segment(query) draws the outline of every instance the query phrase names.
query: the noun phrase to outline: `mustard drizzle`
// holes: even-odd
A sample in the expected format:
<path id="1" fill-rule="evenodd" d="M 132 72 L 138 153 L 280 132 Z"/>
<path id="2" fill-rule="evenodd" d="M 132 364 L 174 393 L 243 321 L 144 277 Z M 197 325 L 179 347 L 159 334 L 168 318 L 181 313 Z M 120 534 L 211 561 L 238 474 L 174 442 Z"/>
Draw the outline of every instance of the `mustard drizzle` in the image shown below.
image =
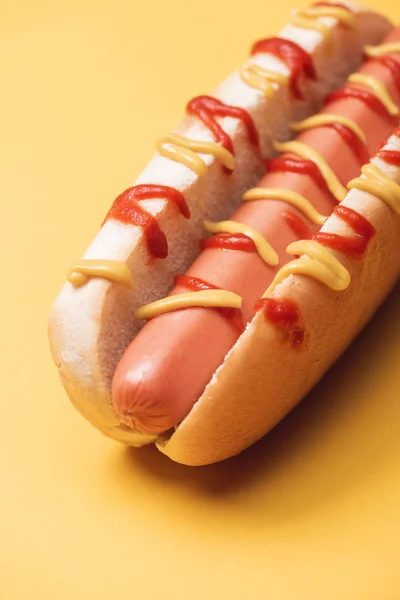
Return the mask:
<path id="1" fill-rule="evenodd" d="M 400 216 L 400 185 L 393 181 L 386 175 L 375 165 L 370 162 L 362 167 L 361 171 L 364 177 L 358 177 L 350 181 L 348 185 L 348 189 L 357 189 L 372 194 L 388 205 L 396 214 Z"/>
<path id="2" fill-rule="evenodd" d="M 330 32 L 330 27 L 318 19 L 326 17 L 331 17 L 337 19 L 342 24 L 352 29 L 356 28 L 357 23 L 354 15 L 344 8 L 332 6 L 321 6 L 319 7 L 311 7 L 295 11 L 294 12 L 291 18 L 291 23 L 298 27 L 306 29 L 312 29 L 320 32 L 326 38 Z"/>
<path id="3" fill-rule="evenodd" d="M 277 265 L 279 262 L 279 258 L 276 252 L 261 233 L 249 226 L 235 221 L 226 220 L 224 221 L 214 223 L 206 220 L 204 223 L 206 230 L 212 233 L 225 233 L 234 234 L 241 233 L 249 237 L 254 243 L 260 257 L 269 265 Z"/>
<path id="4" fill-rule="evenodd" d="M 336 175 L 323 157 L 315 150 L 310 146 L 302 142 L 295 141 L 283 142 L 285 143 L 274 142 L 274 147 L 278 152 L 287 153 L 291 153 L 313 162 L 314 162 L 320 171 L 329 189 L 338 201 L 342 201 L 346 194 L 346 189 L 340 182 Z"/>
<path id="5" fill-rule="evenodd" d="M 327 113 L 322 113 L 310 117 L 301 121 L 290 124 L 291 129 L 296 132 L 300 132 L 314 128 L 334 124 L 341 124 L 349 129 L 359 138 L 361 142 L 366 143 L 367 141 L 365 134 L 359 125 L 352 120 L 344 116 Z"/>
<path id="6" fill-rule="evenodd" d="M 328 217 L 321 214 L 316 210 L 308 199 L 294 191 L 281 188 L 260 188 L 254 188 L 245 193 L 243 197 L 243 201 L 268 200 L 282 200 L 293 206 L 299 210 L 312 222 L 319 225 L 322 225 Z"/>
<path id="7" fill-rule="evenodd" d="M 207 170 L 207 165 L 197 153 L 213 155 L 223 166 L 232 171 L 235 167 L 235 159 L 232 153 L 222 146 L 214 142 L 199 141 L 184 137 L 178 134 L 164 134 L 158 138 L 156 145 L 157 149 L 161 155 L 183 164 L 194 171 L 198 176 L 204 176 Z"/>
<path id="8" fill-rule="evenodd" d="M 79 287 L 85 284 L 89 279 L 94 277 L 107 279 L 114 282 L 122 284 L 129 288 L 134 288 L 133 278 L 130 270 L 126 263 L 114 260 L 82 259 L 72 266 L 68 274 L 68 281 L 75 287 Z"/>
<path id="9" fill-rule="evenodd" d="M 372 58 L 384 56 L 397 52 L 400 53 L 400 42 L 391 42 L 393 43 L 388 43 L 374 46 L 368 45 L 364 47 L 364 51 L 367 56 Z"/>
<path id="10" fill-rule="evenodd" d="M 289 245 L 286 250 L 289 254 L 301 256 L 285 265 L 279 270 L 270 286 L 267 289 L 262 298 L 268 297 L 274 290 L 278 284 L 291 275 L 307 275 L 316 279 L 331 289 L 338 291 L 343 291 L 350 285 L 350 275 L 348 271 L 330 251 L 315 240 L 300 240 Z"/>
<path id="11" fill-rule="evenodd" d="M 172 295 L 149 304 L 143 306 L 136 310 L 135 317 L 141 320 L 148 320 L 157 316 L 181 309 L 192 307 L 208 307 L 215 308 L 219 307 L 226 308 L 241 308 L 242 298 L 238 295 L 232 292 L 224 290 L 219 290 L 211 289 Z"/>
<path id="12" fill-rule="evenodd" d="M 395 116 L 399 115 L 399 108 L 390 95 L 383 83 L 375 77 L 370 75 L 358 73 L 353 73 L 348 79 L 349 82 L 361 85 L 367 87 L 381 102 L 385 107 L 391 116 Z"/>
<path id="13" fill-rule="evenodd" d="M 241 78 L 247 85 L 260 91 L 269 99 L 271 99 L 275 91 L 273 84 L 284 85 L 287 81 L 287 77 L 284 75 L 262 67 L 254 63 L 247 63 L 238 71 Z"/>

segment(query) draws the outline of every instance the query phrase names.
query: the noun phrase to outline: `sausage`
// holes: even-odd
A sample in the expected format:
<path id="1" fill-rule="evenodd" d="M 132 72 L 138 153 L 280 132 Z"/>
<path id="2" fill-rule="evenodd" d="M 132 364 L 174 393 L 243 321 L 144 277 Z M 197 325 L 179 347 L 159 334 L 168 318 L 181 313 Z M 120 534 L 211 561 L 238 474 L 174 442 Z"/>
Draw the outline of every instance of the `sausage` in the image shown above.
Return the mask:
<path id="1" fill-rule="evenodd" d="M 115 372 L 112 384 L 113 407 L 126 425 L 143 432 L 156 433 L 162 432 L 176 425 L 187 415 L 238 337 L 238 333 L 231 322 L 212 309 L 198 307 L 169 313 L 149 321 L 125 352 Z M 288 204 L 278 200 L 260 200 L 242 204 L 231 219 L 257 229 L 273 246 L 279 257 L 279 267 L 267 265 L 256 252 L 224 251 L 213 248 L 205 249 L 187 272 L 189 276 L 199 278 L 221 288 L 235 292 L 243 297 L 242 311 L 245 323 L 254 317 L 254 304 L 271 282 L 278 268 L 291 259 L 285 250 L 288 244 L 299 238 L 282 216 L 288 212 Z M 297 139 L 315 149 L 324 157 L 343 185 L 358 175 L 362 161 L 333 128 L 319 127 L 302 132 Z M 346 98 L 328 103 L 322 111 L 337 114 L 351 119 L 362 128 L 366 136 L 369 157 L 375 153 L 384 138 L 388 136 L 396 124 L 396 119 L 376 112 L 356 99 Z M 281 172 L 269 172 L 259 183 L 259 187 L 276 187 L 294 190 L 310 200 L 315 208 L 323 215 L 330 215 L 336 203 L 329 191 L 319 186 L 309 175 Z M 375 60 L 369 60 L 360 68 L 359 73 L 373 75 L 383 83 L 396 103 L 400 103 L 400 94 L 390 70 Z M 387 42 L 400 41 L 400 27 L 387 38 Z M 315 233 L 320 226 L 307 222 L 310 233 Z M 188 291 L 177 285 L 170 293 L 175 294 Z M 304 216 L 291 206 L 289 213 L 296 214 L 304 220 Z"/>

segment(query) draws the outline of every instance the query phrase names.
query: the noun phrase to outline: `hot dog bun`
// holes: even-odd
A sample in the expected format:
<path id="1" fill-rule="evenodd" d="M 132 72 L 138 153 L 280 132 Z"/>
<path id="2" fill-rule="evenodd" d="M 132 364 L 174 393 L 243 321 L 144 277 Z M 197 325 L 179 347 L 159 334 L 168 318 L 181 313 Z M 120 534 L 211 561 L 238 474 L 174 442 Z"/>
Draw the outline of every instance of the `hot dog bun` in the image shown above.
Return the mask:
<path id="1" fill-rule="evenodd" d="M 391 116 L 383 106 L 370 108 L 377 96 L 370 96 L 368 102 L 346 96 L 347 91 L 357 91 L 347 84 L 334 94 L 334 101 L 328 99 L 320 113 L 299 127 L 306 127 L 289 147 L 295 149 L 299 143 L 323 158 L 343 187 L 336 189 L 336 198 L 315 163 L 297 162 L 293 168 L 294 155 L 284 151 L 279 158 L 268 161 L 267 173 L 254 188 L 246 193 L 242 204 L 230 217 L 228 223 L 231 233 L 241 228 L 251 228 L 263 243 L 269 243 L 262 256 L 250 238 L 244 238 L 237 247 L 237 238 L 216 236 L 201 241 L 202 251 L 185 274 L 180 274 L 168 296 L 171 301 L 180 294 L 212 286 L 235 293 L 241 297 L 241 309 L 221 315 L 221 311 L 199 306 L 186 310 L 173 311 L 150 320 L 129 345 L 116 368 L 112 383 L 113 407 L 124 423 L 134 429 L 150 433 L 162 433 L 174 427 L 186 417 L 239 335 L 244 324 L 252 320 L 255 314 L 255 304 L 272 282 L 277 271 L 293 258 L 286 250 L 289 244 L 317 233 L 325 219 L 337 206 L 349 181 L 358 176 L 361 166 L 376 154 L 383 140 L 391 134 L 400 119 Z M 388 43 L 396 43 L 398 51 L 385 56 L 392 69 L 376 59 L 365 60 L 354 76 L 374 77 L 387 90 L 396 108 L 400 105 L 400 90 L 396 81 L 400 75 L 400 27 L 394 29 L 384 40 Z M 312 218 L 290 204 L 288 192 L 298 194 L 318 213 Z M 344 139 L 337 127 L 341 117 L 349 119 Z M 324 126 L 325 120 L 332 121 L 331 126 Z M 313 167 L 311 174 L 303 171 Z M 298 226 L 293 229 L 293 219 Z"/>
<path id="2" fill-rule="evenodd" d="M 298 305 L 307 337 L 307 344 L 300 350 L 282 342 L 279 330 L 265 320 L 262 311 L 258 313 L 231 350 L 196 404 L 168 441 L 160 441 L 158 448 L 175 461 L 190 465 L 203 465 L 223 460 L 240 452 L 264 435 L 288 413 L 318 381 L 363 328 L 393 287 L 400 275 L 400 218 L 383 201 L 368 193 L 354 189 L 349 192 L 342 205 L 353 209 L 366 218 L 376 228 L 376 235 L 372 238 L 365 257 L 361 260 L 350 259 L 340 252 L 332 252 L 348 270 L 351 277 L 351 284 L 345 291 L 335 292 L 312 278 L 302 275 L 291 275 L 276 287 L 271 297 L 278 299 L 289 298 Z M 355 235 L 349 227 L 333 214 L 324 224 L 321 231 L 348 236 Z M 400 183 L 400 169 L 376 157 L 371 161 L 394 182 Z M 394 134 L 384 148 L 390 150 L 400 150 L 400 139 Z"/>
<path id="3" fill-rule="evenodd" d="M 192 215 L 190 221 L 178 217 L 176 208 L 161 200 L 143 201 L 142 206 L 156 217 L 169 242 L 169 257 L 149 264 L 147 249 L 140 228 L 113 220 L 107 221 L 83 257 L 124 261 L 135 276 L 136 288 L 132 290 L 104 279 L 94 278 L 77 290 L 67 281 L 54 306 L 49 322 L 49 334 L 52 353 L 66 391 L 76 408 L 94 425 L 108 436 L 127 444 L 138 445 L 152 441 L 154 436 L 138 433 L 123 425 L 111 406 L 111 378 L 123 352 L 142 324 L 134 317 L 134 310 L 143 304 L 164 296 L 172 286 L 174 274 L 185 270 L 198 253 L 198 239 L 203 234 L 202 219 L 219 219 L 227 217 L 237 205 L 246 189 L 255 184 L 264 171 L 260 153 L 255 151 L 241 122 L 231 118 L 222 118 L 218 121 L 232 139 L 236 162 L 235 172 L 228 175 L 210 154 L 203 157 L 208 166 L 206 175 L 201 178 L 185 166 L 159 155 L 155 156 L 137 180 L 137 184 L 149 182 L 172 186 L 183 193 Z M 386 18 L 354 3 L 345 2 L 355 17 L 357 27 L 353 29 L 339 25 L 335 18 L 323 19 L 331 30 L 328 38 L 315 31 L 287 24 L 279 36 L 291 40 L 309 52 L 317 75 L 316 80 L 300 77 L 298 84 L 304 99 L 299 102 L 290 95 L 287 86 L 278 86 L 271 100 L 267 100 L 261 92 L 246 85 L 236 72 L 215 91 L 214 96 L 226 103 L 246 109 L 256 125 L 263 158 L 272 154 L 271 139 L 287 140 L 291 135 L 287 122 L 302 119 L 318 108 L 325 94 L 336 87 L 361 63 L 363 45 L 379 43 L 392 27 Z M 211 140 L 210 131 L 195 118 L 188 116 L 176 131 L 196 140 Z M 252 58 L 251 62 L 287 75 L 289 70 L 282 61 L 269 54 L 261 53 Z"/>
<path id="4" fill-rule="evenodd" d="M 101 279 L 93 279 L 77 290 L 67 281 L 55 304 L 50 318 L 49 331 L 52 353 L 63 383 L 72 402 L 85 417 L 105 434 L 122 442 L 137 445 L 150 441 L 155 437 L 134 432 L 120 423 L 111 406 L 110 389 L 112 375 L 124 350 L 140 327 L 140 323 L 132 315 L 138 306 L 164 296 L 171 287 L 174 274 L 187 268 L 198 252 L 198 240 L 202 233 L 203 218 L 214 219 L 223 218 L 230 214 L 246 189 L 256 183 L 264 170 L 259 154 L 255 153 L 240 122 L 226 117 L 219 121 L 233 140 L 237 169 L 228 177 L 211 155 L 203 157 L 209 168 L 202 179 L 185 166 L 156 154 L 136 183 L 150 182 L 170 185 L 183 192 L 192 214 L 191 221 L 177 218 L 176 209 L 159 200 L 143 202 L 145 209 L 156 216 L 169 241 L 169 257 L 148 265 L 148 255 L 140 228 L 111 220 L 106 222 L 85 254 L 85 258 L 115 259 L 126 262 L 139 283 L 133 291 Z M 283 140 L 289 138 L 288 121 L 301 119 L 315 110 L 326 93 L 340 84 L 360 62 L 364 44 L 377 44 L 390 29 L 390 23 L 381 15 L 352 3 L 345 3 L 355 15 L 358 27 L 354 30 L 339 25 L 335 18 L 325 19 L 332 31 L 327 40 L 320 33 L 288 25 L 281 32 L 281 37 L 292 40 L 309 52 L 317 72 L 317 81 L 301 78 L 299 84 L 304 97 L 304 101 L 296 101 L 288 95 L 287 87 L 279 87 L 271 100 L 267 101 L 262 93 L 244 84 L 236 72 L 215 91 L 215 98 L 247 109 L 257 127 L 263 156 L 270 156 L 272 137 Z M 194 139 L 209 140 L 211 134 L 196 118 L 188 117 L 177 130 Z M 287 74 L 287 67 L 272 55 L 260 54 L 251 60 L 265 67 Z"/>

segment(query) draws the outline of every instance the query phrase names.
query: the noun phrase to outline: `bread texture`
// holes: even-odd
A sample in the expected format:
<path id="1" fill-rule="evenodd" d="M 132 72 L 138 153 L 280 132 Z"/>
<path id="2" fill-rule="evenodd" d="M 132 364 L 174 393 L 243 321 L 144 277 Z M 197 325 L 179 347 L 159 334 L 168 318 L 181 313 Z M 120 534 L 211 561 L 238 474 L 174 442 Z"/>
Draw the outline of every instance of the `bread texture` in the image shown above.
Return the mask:
<path id="1" fill-rule="evenodd" d="M 206 175 L 201 178 L 185 166 L 156 154 L 135 182 L 170 185 L 183 193 L 192 215 L 190 220 L 183 219 L 174 207 L 161 200 L 144 200 L 141 205 L 155 217 L 168 238 L 169 254 L 165 260 L 156 260 L 149 265 L 148 253 L 141 230 L 137 227 L 110 220 L 105 223 L 82 258 L 111 259 L 126 262 L 133 274 L 137 286 L 132 290 L 104 279 L 94 278 L 78 289 L 66 282 L 52 309 L 49 325 L 49 335 L 52 354 L 65 388 L 72 402 L 85 418 L 106 435 L 126 444 L 139 445 L 153 441 L 155 436 L 138 433 L 123 425 L 111 406 L 111 380 L 116 367 L 124 351 L 142 325 L 134 316 L 134 311 L 140 306 L 165 296 L 172 287 L 174 275 L 185 271 L 199 252 L 198 239 L 204 235 L 203 220 L 220 220 L 228 217 L 238 205 L 244 192 L 255 184 L 264 172 L 264 162 L 249 140 L 241 122 L 235 119 L 223 118 L 218 121 L 232 138 L 235 152 L 236 166 L 234 173 L 227 174 L 211 155 L 202 156 L 208 167 Z M 354 30 L 339 25 L 334 18 L 323 19 L 331 29 L 330 37 L 324 38 L 319 32 L 286 25 L 279 35 L 295 42 L 310 53 L 317 73 L 317 80 L 305 79 L 298 82 L 304 97 L 302 101 L 294 100 L 286 86 L 278 86 L 272 99 L 268 100 L 261 92 L 246 85 L 236 71 L 214 91 L 213 95 L 225 103 L 247 109 L 257 126 L 263 158 L 272 156 L 272 139 L 283 141 L 291 138 L 288 122 L 299 120 L 318 110 L 326 93 L 339 86 L 360 63 L 364 44 L 378 44 L 392 27 L 387 19 L 374 12 L 352 3 L 347 3 L 356 16 L 358 27 Z M 197 140 L 212 140 L 210 132 L 196 118 L 187 117 L 175 131 Z M 284 74 L 288 73 L 286 65 L 270 54 L 260 54 L 248 60 Z"/>
<path id="2" fill-rule="evenodd" d="M 159 443 L 158 448 L 175 461 L 190 465 L 203 465 L 223 460 L 240 452 L 264 435 L 286 415 L 320 379 L 367 323 L 398 280 L 400 273 L 400 218 L 387 204 L 370 194 L 354 189 L 348 193 L 342 205 L 353 209 L 365 217 L 377 230 L 369 244 L 366 256 L 360 260 L 352 259 L 339 252 L 331 251 L 351 273 L 351 284 L 345 291 L 335 292 L 309 276 L 291 275 L 276 287 L 271 297 L 280 299 L 287 298 L 297 302 L 306 334 L 306 345 L 297 349 L 282 340 L 281 332 L 264 318 L 262 311 L 258 312 L 231 350 L 196 404 L 168 441 Z M 354 232 L 333 214 L 324 224 L 321 231 L 354 237 Z M 400 168 L 390 165 L 376 157 L 371 161 L 393 181 L 400 184 Z M 393 135 L 384 148 L 390 150 L 400 150 L 400 139 Z"/>

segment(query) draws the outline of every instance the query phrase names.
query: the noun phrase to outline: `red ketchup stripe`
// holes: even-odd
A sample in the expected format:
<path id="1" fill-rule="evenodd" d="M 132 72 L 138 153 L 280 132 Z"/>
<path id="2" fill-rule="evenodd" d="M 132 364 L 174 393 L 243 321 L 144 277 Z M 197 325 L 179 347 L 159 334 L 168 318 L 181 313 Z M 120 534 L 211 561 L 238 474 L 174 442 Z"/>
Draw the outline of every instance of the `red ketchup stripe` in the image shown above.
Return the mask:
<path id="1" fill-rule="evenodd" d="M 287 224 L 295 235 L 300 239 L 310 239 L 312 236 L 312 231 L 304 220 L 298 215 L 292 212 L 283 212 L 282 216 Z"/>
<path id="2" fill-rule="evenodd" d="M 385 146 L 387 145 L 388 141 L 390 136 L 388 137 L 382 141 L 382 142 L 379 147 L 379 151 Z"/>
<path id="3" fill-rule="evenodd" d="M 218 234 L 209 238 L 202 239 L 199 243 L 201 250 L 210 249 L 217 249 L 238 251 L 251 252 L 257 252 L 257 248 L 253 240 L 245 234 L 239 233 L 235 234 Z"/>
<path id="4" fill-rule="evenodd" d="M 174 285 L 177 287 L 184 287 L 192 291 L 201 291 L 213 289 L 221 289 L 219 287 L 209 283 L 202 279 L 196 277 L 185 275 L 176 275 L 174 278 Z"/>
<path id="5" fill-rule="evenodd" d="M 388 164 L 400 167 L 400 151 L 392 150 L 380 150 L 377 155 L 378 157 L 388 163 Z M 395 133 L 395 135 L 400 135 L 400 132 Z"/>
<path id="6" fill-rule="evenodd" d="M 336 234 L 321 232 L 317 232 L 312 239 L 329 248 L 340 251 L 353 258 L 360 259 L 364 256 L 371 238 L 375 235 L 376 231 L 372 224 L 364 217 L 352 209 L 339 204 L 333 211 L 334 214 L 354 230 L 355 237 L 347 237 Z"/>
<path id="7" fill-rule="evenodd" d="M 177 287 L 183 287 L 191 291 L 197 291 L 222 289 L 199 278 L 185 275 L 177 275 L 174 279 L 174 285 Z M 212 309 L 217 311 L 222 317 L 229 321 L 238 333 L 239 336 L 244 330 L 245 325 L 241 309 L 229 307 L 216 307 Z"/>
<path id="8" fill-rule="evenodd" d="M 324 125 L 324 127 L 329 127 L 334 130 L 340 135 L 342 139 L 350 148 L 358 159 L 362 165 L 368 162 L 370 157 L 366 144 L 348 127 L 340 123 L 332 123 L 327 125 Z"/>
<path id="9" fill-rule="evenodd" d="M 269 159 L 265 160 L 266 167 L 268 172 L 290 172 L 309 176 L 320 189 L 333 197 L 329 189 L 328 188 L 325 180 L 316 164 L 310 160 L 301 159 L 289 157 L 288 155 L 284 155 L 277 158 Z"/>
<path id="10" fill-rule="evenodd" d="M 393 81 L 396 87 L 398 94 L 400 94 L 400 63 L 393 58 L 389 56 L 381 56 L 379 57 L 373 57 L 373 61 L 374 60 L 380 63 L 386 67 L 390 70 L 393 78 Z"/>
<path id="11" fill-rule="evenodd" d="M 320 7 L 324 6 L 341 8 L 347 10 L 348 12 L 352 12 L 349 7 L 345 5 L 340 3 L 324 2 L 318 2 L 313 4 L 314 7 Z"/>
<path id="12" fill-rule="evenodd" d="M 388 143 L 391 136 L 392 135 L 397 136 L 395 137 L 400 137 L 400 127 L 394 130 L 386 139 L 384 139 L 380 145 L 378 154 L 379 156 L 381 152 L 383 147 Z M 392 158 L 391 158 L 394 162 L 390 164 L 397 164 L 396 153 L 399 151 L 395 151 L 387 150 L 389 151 L 385 151 L 385 153 L 388 152 L 388 156 L 392 156 Z"/>
<path id="13" fill-rule="evenodd" d="M 226 133 L 216 120 L 216 117 L 231 117 L 241 120 L 245 127 L 251 143 L 257 146 L 259 145 L 259 136 L 253 120 L 249 113 L 244 109 L 237 107 L 227 105 L 215 98 L 203 95 L 193 98 L 187 105 L 186 110 L 188 115 L 195 116 L 199 118 L 203 123 L 213 134 L 217 142 L 233 154 L 235 154 L 231 137 Z"/>
<path id="14" fill-rule="evenodd" d="M 297 99 L 303 99 L 303 95 L 299 87 L 299 79 L 301 76 L 315 80 L 317 76 L 311 57 L 305 50 L 292 41 L 277 37 L 258 40 L 253 46 L 251 50 L 251 56 L 261 53 L 268 53 L 274 55 L 285 63 L 290 70 L 289 83 L 292 94 Z"/>
<path id="15" fill-rule="evenodd" d="M 305 331 L 300 322 L 300 313 L 298 305 L 292 300 L 287 298 L 280 299 L 272 298 L 261 298 L 256 303 L 254 307 L 256 311 L 262 310 L 266 321 L 270 322 L 279 329 L 282 335 L 282 342 L 288 342 L 295 348 L 299 348 L 304 345 L 305 337 Z"/>
<path id="16" fill-rule="evenodd" d="M 145 238 L 148 251 L 151 256 L 162 259 L 166 258 L 168 254 L 168 246 L 165 234 L 161 230 L 155 217 L 149 213 L 138 203 L 140 200 L 153 199 L 164 199 L 174 204 L 185 218 L 190 218 L 190 211 L 182 193 L 175 189 L 167 186 L 150 185 L 140 185 L 129 188 L 117 197 L 110 209 L 104 221 L 114 219 L 124 223 L 138 226 L 143 230 L 143 234 Z"/>
<path id="17" fill-rule="evenodd" d="M 326 104 L 345 99 L 355 99 L 360 101 L 367 105 L 372 110 L 379 114 L 381 116 L 393 119 L 381 101 L 372 93 L 368 90 L 354 87 L 349 85 L 345 85 L 340 89 L 329 94 L 325 99 Z"/>

